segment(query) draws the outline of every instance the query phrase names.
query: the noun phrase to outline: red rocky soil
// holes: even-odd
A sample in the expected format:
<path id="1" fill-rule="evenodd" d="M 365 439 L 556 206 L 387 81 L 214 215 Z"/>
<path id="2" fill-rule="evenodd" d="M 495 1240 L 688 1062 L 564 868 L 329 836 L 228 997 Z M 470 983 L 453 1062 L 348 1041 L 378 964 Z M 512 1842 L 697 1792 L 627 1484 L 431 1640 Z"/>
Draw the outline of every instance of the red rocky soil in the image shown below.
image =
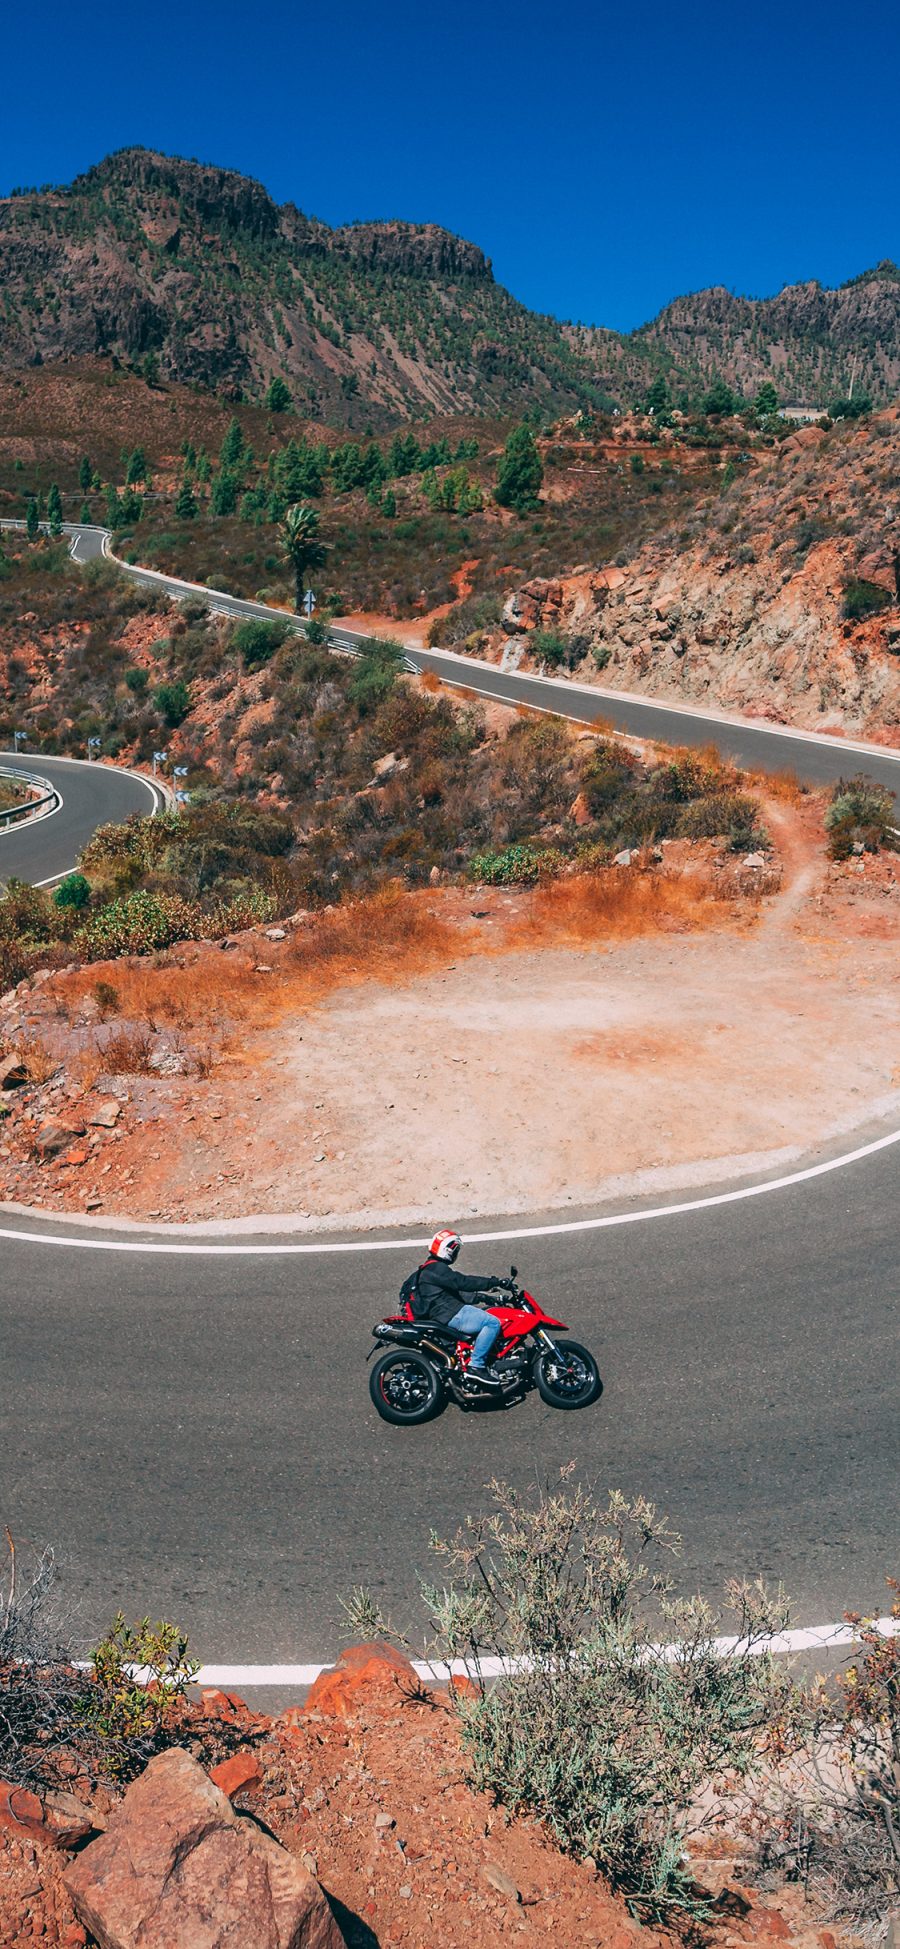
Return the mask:
<path id="1" fill-rule="evenodd" d="M 508 1816 L 466 1785 L 457 1719 L 444 1692 L 424 1689 L 401 1656 L 383 1647 L 362 1646 L 345 1653 L 336 1672 L 322 1674 L 305 1702 L 272 1719 L 254 1716 L 234 1695 L 210 1691 L 185 1716 L 179 1742 L 199 1757 L 234 1803 L 267 1828 L 324 1886 L 349 1949 L 434 1949 L 490 1949 L 511 1939 L 537 1943 L 549 1939 L 567 1949 L 658 1949 L 669 1940 L 635 1922 L 588 1862 L 564 1857 L 536 1823 Z M 63 1880 L 72 1851 L 16 1830 L 0 1795 L 0 1949 L 40 1941 L 55 1949 L 93 1942 L 79 1921 Z M 721 1911 L 706 1938 L 723 1949 L 793 1943 L 797 1949 L 835 1949 L 834 1940 L 793 1890 L 761 1898 L 734 1880 L 737 1849 L 727 1836 L 714 1836 L 697 1852 L 698 1875 Z M 110 1795 L 91 1794 L 98 1825 L 110 1817 Z"/>

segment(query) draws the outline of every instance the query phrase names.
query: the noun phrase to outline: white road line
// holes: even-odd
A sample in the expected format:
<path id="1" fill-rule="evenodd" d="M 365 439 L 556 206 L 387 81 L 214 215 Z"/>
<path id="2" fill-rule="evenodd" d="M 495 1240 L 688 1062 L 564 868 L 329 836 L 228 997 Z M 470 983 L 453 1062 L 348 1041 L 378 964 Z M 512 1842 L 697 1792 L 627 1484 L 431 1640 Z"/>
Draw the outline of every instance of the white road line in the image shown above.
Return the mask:
<path id="1" fill-rule="evenodd" d="M 723 1657 L 750 1650 L 752 1655 L 793 1655 L 806 1651 L 830 1652 L 850 1647 L 861 1640 L 859 1629 L 844 1623 L 792 1629 L 750 1642 L 733 1636 L 715 1639 L 714 1650 Z M 334 1668 L 329 1662 L 298 1664 L 203 1664 L 195 1677 L 198 1685 L 224 1688 L 309 1687 L 321 1673 Z M 417 1675 L 425 1681 L 444 1682 L 451 1676 L 504 1677 L 524 1664 L 487 1656 L 477 1662 L 458 1659 L 448 1663 L 412 1660 Z M 868 1621 L 885 1639 L 900 1637 L 900 1620 L 884 1617 Z M 660 1645 L 659 1656 L 672 1658 L 672 1648 Z"/>
<path id="2" fill-rule="evenodd" d="M 900 1129 L 831 1160 L 761 1183 L 701 1198 L 639 1211 L 492 1231 L 465 1231 L 469 1244 L 514 1242 L 528 1239 L 579 1234 L 628 1225 L 645 1223 L 737 1203 L 781 1191 L 846 1168 L 900 1143 Z M 0 1239 L 55 1248 L 95 1250 L 151 1255 L 262 1256 L 319 1256 L 346 1253 L 372 1253 L 421 1249 L 424 1237 L 366 1240 L 306 1240 L 302 1242 L 253 1243 L 223 1243 L 153 1237 L 145 1240 L 102 1239 L 0 1228 Z M 46 1213 L 48 1222 L 54 1222 L 54 1214 Z"/>

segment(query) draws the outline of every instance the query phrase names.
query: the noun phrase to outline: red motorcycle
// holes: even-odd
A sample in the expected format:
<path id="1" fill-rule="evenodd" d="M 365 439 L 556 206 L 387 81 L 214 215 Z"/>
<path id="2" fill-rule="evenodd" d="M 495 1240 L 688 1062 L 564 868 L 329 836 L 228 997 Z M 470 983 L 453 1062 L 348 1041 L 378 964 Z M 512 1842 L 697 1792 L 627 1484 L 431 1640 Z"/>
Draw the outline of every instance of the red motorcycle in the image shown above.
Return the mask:
<path id="1" fill-rule="evenodd" d="M 546 1404 L 559 1409 L 583 1408 L 598 1400 L 603 1388 L 596 1362 L 588 1349 L 574 1341 L 557 1339 L 551 1329 L 567 1330 L 564 1323 L 547 1314 L 529 1292 L 515 1285 L 518 1269 L 511 1267 L 511 1284 L 503 1288 L 503 1297 L 478 1296 L 478 1304 L 501 1320 L 502 1332 L 490 1367 L 503 1385 L 489 1394 L 467 1374 L 473 1338 L 435 1320 L 415 1320 L 410 1303 L 372 1328 L 375 1344 L 369 1356 L 388 1343 L 369 1375 L 370 1396 L 380 1416 L 388 1422 L 404 1425 L 420 1424 L 440 1414 L 451 1399 L 463 1408 L 513 1405 L 535 1386 Z"/>

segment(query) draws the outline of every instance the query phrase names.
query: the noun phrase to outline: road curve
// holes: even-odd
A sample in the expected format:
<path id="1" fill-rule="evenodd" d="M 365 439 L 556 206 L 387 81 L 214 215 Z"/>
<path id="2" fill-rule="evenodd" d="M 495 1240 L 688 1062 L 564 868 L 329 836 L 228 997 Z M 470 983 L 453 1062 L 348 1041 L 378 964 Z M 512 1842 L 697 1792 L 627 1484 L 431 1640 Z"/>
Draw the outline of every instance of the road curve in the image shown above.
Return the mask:
<path id="1" fill-rule="evenodd" d="M 61 806 L 49 815 L 0 831 L 0 886 L 14 876 L 38 885 L 50 885 L 73 868 L 81 851 L 99 824 L 123 820 L 133 812 L 146 813 L 158 810 L 163 801 L 161 790 L 142 775 L 107 765 L 24 752 L 17 754 L 0 751 L 0 766 L 5 771 L 29 772 L 46 779 L 60 793 Z"/>
<path id="2" fill-rule="evenodd" d="M 0 1251 L 5 1424 L 0 1469 L 0 1513 L 18 1533 L 52 1541 L 60 1548 L 66 1591 L 90 1637 L 116 1608 L 176 1616 L 206 1660 L 264 1663 L 321 1659 L 336 1648 L 341 1595 L 362 1582 L 386 1600 L 398 1623 L 415 1617 L 416 1570 L 428 1571 L 428 1531 L 450 1531 L 468 1510 L 483 1508 L 493 1474 L 526 1487 L 569 1459 L 595 1481 L 653 1495 L 686 1535 L 683 1581 L 715 1595 L 728 1575 L 757 1572 L 787 1584 L 799 1623 L 838 1618 L 847 1604 L 882 1610 L 881 1577 L 897 1563 L 897 1148 L 744 1202 L 713 1203 L 595 1232 L 567 1232 L 467 1250 L 468 1269 L 502 1269 L 514 1254 L 527 1281 L 599 1354 L 607 1388 L 601 1406 L 580 1415 L 558 1415 L 534 1398 L 512 1411 L 445 1417 L 421 1431 L 395 1431 L 377 1420 L 366 1393 L 367 1328 L 393 1297 L 412 1255 L 400 1246 L 371 1256 L 269 1249 L 265 1256 L 120 1254 L 26 1242 L 42 1229 L 34 1216 L 4 1215 Z M 575 715 L 613 717 L 628 729 L 685 742 L 718 742 L 755 767 L 790 768 L 817 780 L 847 769 L 847 747 L 588 691 L 536 679 L 504 677 L 493 668 L 427 652 L 420 660 L 467 687 Z M 866 751 L 866 769 L 894 784 L 897 758 Z M 102 530 L 74 534 L 79 560 L 103 548 Z M 214 593 L 214 605 L 242 615 L 267 611 Z M 189 586 L 130 570 L 179 594 Z M 45 1238 L 66 1236 L 66 1224 L 47 1220 Z M 92 767 L 88 791 L 115 776 Z"/>

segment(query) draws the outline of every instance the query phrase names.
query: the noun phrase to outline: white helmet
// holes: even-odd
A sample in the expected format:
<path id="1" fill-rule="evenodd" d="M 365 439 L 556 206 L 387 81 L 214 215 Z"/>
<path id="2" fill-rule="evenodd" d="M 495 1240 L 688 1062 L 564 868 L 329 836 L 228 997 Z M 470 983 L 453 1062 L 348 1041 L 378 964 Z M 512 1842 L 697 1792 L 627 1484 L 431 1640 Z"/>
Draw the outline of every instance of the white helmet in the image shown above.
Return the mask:
<path id="1" fill-rule="evenodd" d="M 430 1249 L 431 1256 L 447 1262 L 452 1265 L 460 1252 L 462 1241 L 458 1234 L 449 1229 L 441 1229 L 436 1233 L 431 1242 Z"/>

